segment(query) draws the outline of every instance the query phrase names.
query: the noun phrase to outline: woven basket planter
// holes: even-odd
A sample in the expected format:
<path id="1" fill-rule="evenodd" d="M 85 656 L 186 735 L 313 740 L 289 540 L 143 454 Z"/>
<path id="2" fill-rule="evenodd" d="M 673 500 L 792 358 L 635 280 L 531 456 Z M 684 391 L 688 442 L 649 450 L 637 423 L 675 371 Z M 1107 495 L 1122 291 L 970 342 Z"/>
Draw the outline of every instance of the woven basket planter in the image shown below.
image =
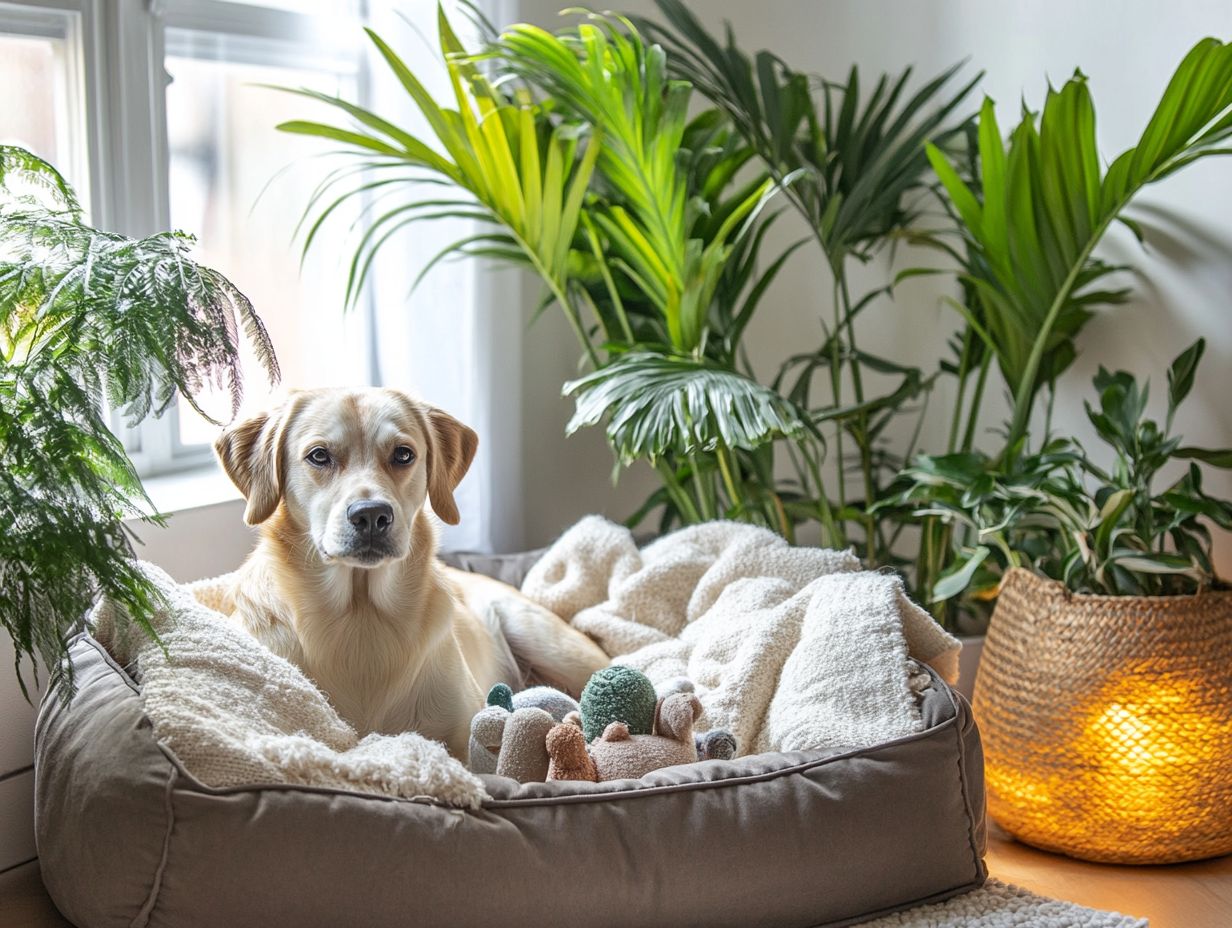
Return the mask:
<path id="1" fill-rule="evenodd" d="M 1072 595 L 1061 584 L 1015 568 L 1006 577 L 988 633 L 975 686 L 974 705 L 983 738 L 989 813 L 1003 828 L 1027 844 L 1089 860 L 1139 864 L 1177 862 L 1232 853 L 1232 591 L 1182 597 L 1127 597 Z"/>

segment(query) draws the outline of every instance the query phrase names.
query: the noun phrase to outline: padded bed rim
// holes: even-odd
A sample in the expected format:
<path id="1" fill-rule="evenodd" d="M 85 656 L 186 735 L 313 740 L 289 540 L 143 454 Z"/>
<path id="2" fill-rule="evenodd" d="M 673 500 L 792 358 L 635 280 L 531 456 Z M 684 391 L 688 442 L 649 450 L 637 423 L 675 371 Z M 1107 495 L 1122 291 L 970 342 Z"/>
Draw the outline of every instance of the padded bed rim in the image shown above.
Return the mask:
<path id="1" fill-rule="evenodd" d="M 720 788 L 767 781 L 800 773 L 857 756 L 868 756 L 893 747 L 932 737 L 948 728 L 956 730 L 960 759 L 964 751 L 961 732 L 957 731 L 962 716 L 952 690 L 945 690 L 953 712 L 948 718 L 926 729 L 867 747 L 848 750 L 836 753 L 819 750 L 792 753 L 821 755 L 805 761 L 758 773 L 681 783 L 654 785 L 632 785 L 619 790 L 548 797 L 535 797 L 486 800 L 480 808 L 495 809 L 547 805 L 604 802 L 694 790 Z M 154 739 L 156 745 L 184 780 L 196 790 L 215 795 L 268 791 L 302 792 L 345 796 L 382 801 L 404 802 L 452 808 L 432 797 L 398 797 L 340 788 L 278 783 L 260 783 L 230 787 L 216 787 L 205 784 L 188 771 L 171 749 Z M 84 631 L 69 641 L 70 646 L 81 641 L 93 647 L 134 693 L 141 695 L 141 687 L 112 657 L 100 643 Z M 969 805 L 970 799 L 964 768 L 960 760 L 958 771 L 964 801 Z M 758 757 L 779 752 L 766 752 Z"/>
<path id="2" fill-rule="evenodd" d="M 974 723 L 965 701 L 942 683 L 939 692 L 947 701 L 938 708 L 944 719 L 924 730 L 864 749 L 831 754 L 781 768 L 748 775 L 695 782 L 629 788 L 607 793 L 488 801 L 481 811 L 523 807 L 627 799 L 760 782 L 798 774 L 857 756 L 871 756 L 891 747 L 934 737 L 949 729 L 957 747 L 956 763 L 964 815 L 962 831 L 970 856 L 970 878 L 952 887 L 852 917 L 815 923 L 812 928 L 844 928 L 886 914 L 944 900 L 981 886 L 987 876 L 981 850 L 979 814 L 983 801 L 974 802 L 967 769 L 967 734 Z M 156 742 L 146 716 L 142 713 L 146 735 L 169 764 L 163 784 L 164 811 L 167 815 L 165 835 L 161 835 L 162 855 L 151 873 L 147 892 L 131 925 L 139 927 L 148 924 L 157 907 L 162 893 L 161 880 L 176 819 L 176 794 L 188 796 L 195 792 L 212 795 L 225 795 L 268 792 L 319 794 L 407 803 L 449 809 L 430 797 L 414 798 L 389 797 L 343 789 L 282 784 L 257 784 L 252 786 L 217 788 L 206 786 L 187 772 L 172 752 Z M 90 646 L 110 671 L 119 675 L 131 693 L 140 696 L 141 688 L 96 640 L 83 632 L 69 643 Z"/>

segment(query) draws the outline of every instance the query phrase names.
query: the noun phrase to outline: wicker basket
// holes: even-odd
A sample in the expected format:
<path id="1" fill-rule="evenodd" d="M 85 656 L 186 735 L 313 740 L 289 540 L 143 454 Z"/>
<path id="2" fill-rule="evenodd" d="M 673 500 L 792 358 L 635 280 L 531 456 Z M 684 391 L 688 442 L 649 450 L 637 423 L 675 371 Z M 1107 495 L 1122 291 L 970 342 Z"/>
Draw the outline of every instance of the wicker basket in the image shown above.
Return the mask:
<path id="1" fill-rule="evenodd" d="M 1141 864 L 1193 860 L 1232 852 L 1232 592 L 1213 592 L 1190 597 L 1127 597 L 1072 595 L 1059 584 L 1015 568 L 1006 578 L 988 633 L 975 686 L 974 704 L 984 743 L 989 813 L 1009 832 L 1027 844 L 1089 860 Z"/>

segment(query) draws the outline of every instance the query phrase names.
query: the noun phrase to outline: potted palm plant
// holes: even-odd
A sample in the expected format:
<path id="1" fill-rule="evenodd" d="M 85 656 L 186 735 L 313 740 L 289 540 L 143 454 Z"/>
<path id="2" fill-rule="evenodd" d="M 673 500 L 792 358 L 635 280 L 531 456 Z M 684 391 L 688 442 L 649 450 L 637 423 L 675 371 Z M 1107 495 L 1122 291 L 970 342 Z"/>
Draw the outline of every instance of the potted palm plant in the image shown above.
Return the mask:
<path id="1" fill-rule="evenodd" d="M 72 189 L 52 166 L 21 148 L 0 146 L 0 519 L 7 528 L 0 535 L 0 624 L 16 646 L 21 690 L 29 696 L 20 668 L 23 658 L 38 659 L 63 697 L 72 695 L 71 665 L 62 660 L 66 637 L 100 593 L 117 602 L 152 634 L 146 620 L 158 597 L 135 560 L 124 520 L 160 521 L 108 419 L 112 409 L 134 423 L 168 408 L 178 394 L 192 400 L 205 386 L 225 387 L 236 410 L 243 394 L 238 343 L 243 330 L 272 380 L 278 367 L 267 333 L 246 297 L 222 275 L 190 260 L 192 237 L 174 231 L 136 240 L 90 227 Z"/>
<path id="2" fill-rule="evenodd" d="M 957 235 L 931 235 L 920 239 L 945 250 L 958 264 L 963 299 L 951 302 L 963 318 L 957 361 L 948 367 L 958 385 L 953 421 L 943 453 L 920 458 L 906 468 L 875 511 L 886 519 L 919 523 L 922 537 L 915 567 L 915 589 L 944 623 L 954 625 L 964 616 L 982 624 L 1002 578 L 991 562 L 971 558 L 972 532 L 951 517 L 933 512 L 932 486 L 970 468 L 1020 468 L 1029 430 L 1042 395 L 1051 410 L 1057 379 L 1076 358 L 1078 336 L 1096 311 L 1126 301 L 1128 289 L 1107 286 L 1108 275 L 1123 269 L 1094 256 L 1095 249 L 1113 223 L 1122 223 L 1142 240 L 1144 230 L 1125 212 L 1140 191 L 1209 156 L 1228 154 L 1232 127 L 1232 46 L 1208 37 L 1195 45 L 1178 66 L 1137 143 L 1103 167 L 1096 143 L 1095 108 L 1086 79 L 1079 71 L 1059 89 L 1049 89 L 1041 114 L 1027 112 L 1004 139 L 991 100 L 984 101 L 967 159 L 953 159 L 936 146 L 927 150 L 944 190 Z M 1012 399 L 1012 411 L 999 450 L 988 455 L 975 447 L 990 374 L 999 373 Z"/>
<path id="3" fill-rule="evenodd" d="M 979 571 L 1003 577 L 975 686 L 975 705 L 985 744 L 989 810 L 1006 829 L 1028 843 L 1093 860 L 1156 864 L 1232 852 L 1232 600 L 1232 591 L 1213 573 L 1209 524 L 1232 529 L 1232 502 L 1211 497 L 1202 488 L 1202 466 L 1232 467 L 1232 450 L 1185 446 L 1173 430 L 1174 414 L 1192 387 L 1205 342 L 1200 340 L 1176 359 L 1169 371 L 1167 415 L 1163 425 L 1145 416 L 1149 390 L 1128 373 L 1100 371 L 1094 381 L 1099 405 L 1087 405 L 1088 418 L 1113 457 L 1112 466 L 1101 466 L 1073 439 L 1046 439 L 1038 453 L 1010 453 L 1001 462 L 972 454 L 920 461 L 911 471 L 917 500 L 943 522 L 968 528 L 971 542 L 957 557 L 953 588 Z M 1180 468 L 1178 476 L 1157 488 L 1163 472 Z"/>

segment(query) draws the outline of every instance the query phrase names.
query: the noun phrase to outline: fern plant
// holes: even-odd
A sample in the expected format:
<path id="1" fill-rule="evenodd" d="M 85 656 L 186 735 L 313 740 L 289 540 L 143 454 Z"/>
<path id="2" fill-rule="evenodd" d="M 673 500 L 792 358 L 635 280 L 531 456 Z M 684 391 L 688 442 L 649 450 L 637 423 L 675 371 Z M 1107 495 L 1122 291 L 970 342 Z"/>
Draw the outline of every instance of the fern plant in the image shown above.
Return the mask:
<path id="1" fill-rule="evenodd" d="M 191 261 L 192 237 L 174 231 L 136 240 L 91 228 L 72 189 L 51 165 L 22 149 L 0 145 L 0 518 L 7 530 L 0 534 L 0 622 L 16 647 L 18 683 L 29 697 L 21 665 L 27 658 L 43 665 L 64 696 L 72 695 L 70 668 L 64 659 L 66 635 L 100 593 L 112 598 L 152 635 L 145 618 L 156 605 L 156 594 L 136 564 L 124 519 L 159 521 L 129 458 L 107 423 L 107 407 L 120 411 L 131 424 L 165 411 L 179 394 L 190 400 L 208 385 L 228 390 L 234 412 L 243 394 L 238 341 L 246 334 L 272 381 L 278 377 L 277 363 L 268 335 L 247 298 L 220 273 Z"/>

